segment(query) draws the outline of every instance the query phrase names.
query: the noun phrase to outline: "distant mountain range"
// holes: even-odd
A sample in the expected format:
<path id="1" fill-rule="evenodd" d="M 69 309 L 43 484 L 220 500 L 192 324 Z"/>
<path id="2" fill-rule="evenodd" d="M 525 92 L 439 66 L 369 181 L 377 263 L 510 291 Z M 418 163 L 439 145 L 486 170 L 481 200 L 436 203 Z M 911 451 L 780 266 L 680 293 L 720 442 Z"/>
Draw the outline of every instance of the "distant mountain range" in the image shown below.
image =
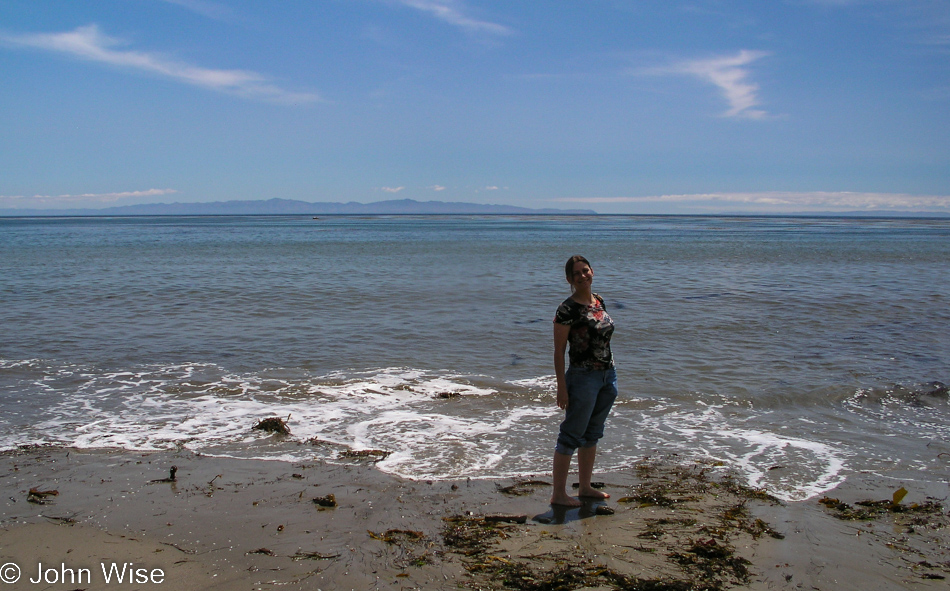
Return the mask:
<path id="1" fill-rule="evenodd" d="M 198 203 L 163 203 L 132 205 L 103 208 L 65 209 L 0 209 L 0 216 L 123 216 L 146 215 L 264 215 L 297 214 L 315 215 L 324 214 L 362 214 L 366 215 L 385 214 L 553 214 L 596 215 L 596 211 L 583 209 L 559 209 L 547 208 L 539 209 L 502 205 L 432 201 L 421 202 L 410 199 L 391 200 L 368 203 L 311 202 L 276 198 L 267 200 L 225 201 Z"/>

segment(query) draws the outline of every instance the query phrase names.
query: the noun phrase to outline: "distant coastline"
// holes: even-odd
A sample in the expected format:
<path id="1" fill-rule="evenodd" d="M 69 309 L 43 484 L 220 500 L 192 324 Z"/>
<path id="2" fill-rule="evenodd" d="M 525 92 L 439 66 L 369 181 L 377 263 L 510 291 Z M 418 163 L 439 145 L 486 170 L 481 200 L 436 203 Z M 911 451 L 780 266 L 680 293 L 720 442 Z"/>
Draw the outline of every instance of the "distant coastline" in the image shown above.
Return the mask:
<path id="1" fill-rule="evenodd" d="M 508 215 L 576 215 L 666 217 L 751 217 L 830 218 L 896 218 L 943 219 L 950 218 L 950 212 L 882 210 L 769 212 L 743 211 L 727 211 L 712 213 L 627 214 L 603 213 L 588 209 L 531 208 L 497 204 L 483 204 L 463 202 L 419 201 L 410 199 L 378 201 L 369 203 L 351 202 L 313 202 L 275 198 L 267 200 L 239 200 L 193 203 L 158 203 L 96 208 L 46 209 L 30 208 L 0 208 L 0 218 L 21 217 L 115 217 L 138 216 L 231 216 L 254 215 Z"/>
<path id="2" fill-rule="evenodd" d="M 102 208 L 52 209 L 18 209 L 10 208 L 0 209 L 0 217 L 71 216 L 128 216 L 151 215 L 281 215 L 294 214 L 317 215 L 337 215 L 436 214 L 541 214 L 596 215 L 596 211 L 585 209 L 562 209 L 546 208 L 538 209 L 505 205 L 433 201 L 422 202 L 409 199 L 380 201 L 371 203 L 311 202 L 275 198 L 267 200 L 222 201 L 199 203 L 162 203 L 131 205 Z"/>

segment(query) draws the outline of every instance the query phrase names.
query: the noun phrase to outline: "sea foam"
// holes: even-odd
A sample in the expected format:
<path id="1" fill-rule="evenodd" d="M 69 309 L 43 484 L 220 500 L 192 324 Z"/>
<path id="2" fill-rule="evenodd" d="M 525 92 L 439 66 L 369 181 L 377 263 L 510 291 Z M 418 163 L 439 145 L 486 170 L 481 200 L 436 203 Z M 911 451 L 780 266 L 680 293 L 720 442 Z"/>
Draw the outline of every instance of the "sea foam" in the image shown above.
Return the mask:
<path id="1" fill-rule="evenodd" d="M 147 366 L 111 372 L 73 365 L 57 365 L 37 360 L 0 363 L 6 377 L 15 372 L 21 388 L 43 386 L 47 403 L 26 411 L 20 405 L 19 418 L 9 416 L 0 443 L 6 449 L 25 444 L 54 444 L 88 448 L 110 447 L 146 451 L 182 448 L 210 455 L 295 461 L 340 461 L 343 450 L 383 450 L 390 454 L 376 463 L 380 469 L 406 478 L 515 477 L 548 472 L 561 411 L 555 406 L 553 375 L 499 383 L 488 377 L 397 367 L 316 375 L 302 370 L 276 368 L 257 373 L 237 374 L 217 365 L 197 363 Z M 818 494 L 840 483 L 846 472 L 847 456 L 827 443 L 748 425 L 757 422 L 755 413 L 736 416 L 737 405 L 698 404 L 690 409 L 669 400 L 626 396 L 617 401 L 600 448 L 599 470 L 623 470 L 653 451 L 676 453 L 684 461 L 716 459 L 733 467 L 750 486 L 760 487 L 785 500 L 799 500 Z M 250 429 L 258 420 L 272 416 L 286 419 L 293 435 L 281 437 Z"/>

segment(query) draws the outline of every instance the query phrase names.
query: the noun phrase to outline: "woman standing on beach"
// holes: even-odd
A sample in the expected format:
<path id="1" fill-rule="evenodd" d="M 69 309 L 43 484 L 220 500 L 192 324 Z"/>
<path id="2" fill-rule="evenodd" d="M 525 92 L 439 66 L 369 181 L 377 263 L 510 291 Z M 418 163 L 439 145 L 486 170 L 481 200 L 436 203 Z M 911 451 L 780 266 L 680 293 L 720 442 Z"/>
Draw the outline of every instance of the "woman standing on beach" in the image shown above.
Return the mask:
<path id="1" fill-rule="evenodd" d="M 587 258 L 575 254 L 565 264 L 565 276 L 574 293 L 558 307 L 554 321 L 554 363 L 557 382 L 557 405 L 566 411 L 565 419 L 561 424 L 554 455 L 553 468 L 554 491 L 550 502 L 555 505 L 580 506 L 581 501 L 568 495 L 566 486 L 573 451 L 578 450 L 579 496 L 600 499 L 610 498 L 608 494 L 593 489 L 590 484 L 596 452 L 596 444 L 603 435 L 605 421 L 617 395 L 616 374 L 610 346 L 610 339 L 614 329 L 613 322 L 607 313 L 603 299 L 591 291 L 593 272 Z M 568 343 L 570 365 L 566 372 L 564 356 Z"/>

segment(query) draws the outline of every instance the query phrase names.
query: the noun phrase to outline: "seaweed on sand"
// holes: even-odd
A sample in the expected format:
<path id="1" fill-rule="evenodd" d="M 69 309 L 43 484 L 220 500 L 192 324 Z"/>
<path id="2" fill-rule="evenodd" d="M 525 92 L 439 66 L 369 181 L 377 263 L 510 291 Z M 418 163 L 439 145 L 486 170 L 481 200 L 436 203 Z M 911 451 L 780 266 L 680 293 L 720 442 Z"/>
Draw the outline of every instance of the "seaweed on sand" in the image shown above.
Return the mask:
<path id="1" fill-rule="evenodd" d="M 298 551 L 289 557 L 294 561 L 309 560 L 329 560 L 337 558 L 341 555 L 337 554 L 325 554 L 313 551 Z"/>
<path id="2" fill-rule="evenodd" d="M 717 486 L 739 497 L 747 499 L 753 499 L 769 503 L 775 505 L 781 505 L 785 503 L 764 489 L 752 487 L 738 482 L 733 474 L 728 474 L 721 481 L 717 483 Z"/>
<path id="3" fill-rule="evenodd" d="M 691 518 L 661 518 L 657 519 L 645 519 L 646 529 L 637 536 L 640 538 L 658 540 L 668 533 L 671 528 L 669 527 L 684 529 L 696 525 L 697 521 Z"/>
<path id="4" fill-rule="evenodd" d="M 420 541 L 425 539 L 425 535 L 419 531 L 399 529 L 390 529 L 385 532 L 380 534 L 367 530 L 371 538 L 392 544 L 396 544 L 405 541 Z"/>
<path id="5" fill-rule="evenodd" d="M 617 500 L 622 503 L 635 503 L 639 507 L 674 507 L 678 505 L 698 501 L 701 495 L 706 493 L 713 484 L 705 477 L 706 467 L 697 471 L 694 466 L 664 465 L 648 460 L 644 460 L 635 466 L 636 474 L 644 481 L 634 487 L 631 494 Z"/>
<path id="6" fill-rule="evenodd" d="M 287 556 L 293 561 L 308 560 L 329 560 L 337 558 L 341 555 L 337 554 L 324 554 L 317 552 L 310 552 L 298 550 L 295 554 Z M 244 556 L 255 555 L 262 555 L 272 557 L 280 556 L 278 554 L 266 547 L 262 547 L 257 549 L 246 552 Z"/>
<path id="7" fill-rule="evenodd" d="M 869 500 L 855 502 L 860 508 L 852 506 L 835 498 L 826 497 L 821 498 L 818 502 L 833 511 L 832 515 L 841 520 L 874 520 L 889 514 L 904 514 L 911 516 L 942 514 L 943 508 L 941 504 L 934 500 L 929 500 L 921 504 L 915 503 L 906 505 L 890 500 L 873 501 Z"/>
<path id="8" fill-rule="evenodd" d="M 709 464 L 683 465 L 666 460 L 640 462 L 633 470 L 637 481 L 621 504 L 613 507 L 619 518 L 603 521 L 611 544 L 608 548 L 586 540 L 569 527 L 538 528 L 509 525 L 499 528 L 479 517 L 446 517 L 441 539 L 447 552 L 457 555 L 472 579 L 467 587 L 482 589 L 512 589 L 526 591 L 565 591 L 587 587 L 626 591 L 717 591 L 750 581 L 749 562 L 734 549 L 766 535 L 778 538 L 782 537 L 748 509 L 758 502 L 774 502 L 768 493 L 740 486 L 721 476 L 712 478 Z"/>
<path id="9" fill-rule="evenodd" d="M 828 509 L 832 516 L 844 521 L 861 521 L 860 527 L 853 527 L 858 534 L 866 536 L 870 543 L 876 542 L 898 554 L 902 561 L 912 564 L 913 572 L 922 579 L 939 579 L 947 575 L 931 572 L 918 572 L 921 568 L 942 570 L 950 574 L 950 561 L 941 563 L 936 561 L 920 560 L 920 558 L 932 559 L 945 555 L 946 543 L 946 534 L 937 531 L 950 527 L 950 518 L 939 501 L 928 497 L 924 503 L 901 503 L 907 492 L 904 488 L 896 490 L 891 500 L 859 501 L 851 505 L 836 498 L 824 497 L 818 501 Z M 936 549 L 940 554 L 931 554 Z"/>
<path id="10" fill-rule="evenodd" d="M 401 529 L 390 529 L 383 533 L 377 533 L 367 529 L 369 536 L 373 539 L 385 542 L 389 545 L 395 547 L 398 553 L 395 562 L 401 569 L 409 566 L 422 566 L 432 561 L 428 549 L 432 547 L 432 542 L 420 531 Z"/>
<path id="11" fill-rule="evenodd" d="M 656 551 L 665 549 L 668 561 L 679 566 L 686 575 L 684 589 L 703 589 L 716 590 L 750 581 L 749 561 L 738 555 L 731 541 L 738 536 L 750 536 L 755 541 L 764 535 L 783 540 L 783 535 L 752 514 L 747 506 L 748 502 L 782 503 L 766 491 L 742 485 L 730 474 L 715 474 L 709 469 L 723 464 L 698 461 L 694 466 L 658 461 L 646 460 L 634 467 L 640 483 L 633 487 L 631 495 L 619 500 L 634 505 L 626 511 L 635 512 L 645 510 L 665 517 L 643 519 L 645 526 L 637 536 Z M 628 546 L 640 551 L 642 547 Z"/>
<path id="12" fill-rule="evenodd" d="M 574 565 L 562 565 L 549 572 L 540 572 L 530 568 L 527 564 L 491 556 L 483 563 L 473 565 L 469 568 L 469 572 L 490 571 L 493 579 L 502 583 L 505 587 L 528 591 L 565 591 L 587 587 L 590 579 L 587 569 Z"/>
<path id="13" fill-rule="evenodd" d="M 337 506 L 337 502 L 334 495 L 331 493 L 321 497 L 312 498 L 312 502 L 322 508 L 333 508 Z"/>
<path id="14" fill-rule="evenodd" d="M 707 540 L 694 541 L 684 552 L 674 552 L 669 556 L 675 561 L 698 575 L 710 590 L 721 588 L 724 579 L 740 584 L 747 583 L 750 577 L 748 566 L 750 562 L 742 557 L 736 556 L 734 548 L 726 544 L 722 544 L 711 538 Z"/>
<path id="15" fill-rule="evenodd" d="M 28 491 L 27 501 L 34 504 L 44 505 L 52 503 L 49 497 L 60 495 L 59 494 L 58 490 L 41 490 L 37 487 L 33 487 Z"/>
<path id="16" fill-rule="evenodd" d="M 636 503 L 641 508 L 653 506 L 666 507 L 673 507 L 680 503 L 685 503 L 699 500 L 694 496 L 670 496 L 668 487 L 664 485 L 656 485 L 644 486 L 633 495 L 621 497 L 617 502 L 622 503 Z"/>
<path id="17" fill-rule="evenodd" d="M 721 521 L 748 533 L 755 539 L 757 539 L 764 534 L 779 540 L 784 539 L 785 536 L 775 530 L 760 518 L 752 518 L 745 506 L 745 500 L 732 507 L 726 509 L 720 513 L 719 517 Z"/>
<path id="18" fill-rule="evenodd" d="M 494 556 L 487 556 L 484 561 L 466 566 L 469 572 L 489 575 L 492 581 L 500 583 L 507 588 L 522 591 L 568 591 L 585 588 L 603 587 L 607 586 L 618 591 L 696 591 L 710 587 L 697 587 L 693 582 L 673 579 L 646 579 L 624 575 L 606 567 L 588 563 L 565 563 L 559 564 L 550 569 L 534 568 L 527 563 Z"/>
<path id="19" fill-rule="evenodd" d="M 443 542 L 451 551 L 465 555 L 470 556 L 485 552 L 492 544 L 496 538 L 507 536 L 506 528 L 493 521 L 488 521 L 479 517 L 452 516 L 443 518 L 445 525 L 442 531 Z"/>
<path id="20" fill-rule="evenodd" d="M 622 591 L 692 591 L 697 589 L 691 582 L 683 580 L 645 579 L 627 576 L 609 568 L 595 564 L 581 556 L 570 556 L 565 559 L 555 558 L 553 566 L 545 566 L 540 562 L 553 557 L 547 556 L 542 558 L 499 556 L 492 552 L 497 541 L 507 538 L 513 526 L 499 526 L 481 517 L 456 516 L 444 518 L 446 524 L 442 532 L 443 543 L 449 551 L 461 555 L 466 570 L 479 581 L 521 591 L 566 591 L 589 587 L 605 586 Z M 478 582 L 475 588 L 481 588 Z"/>

